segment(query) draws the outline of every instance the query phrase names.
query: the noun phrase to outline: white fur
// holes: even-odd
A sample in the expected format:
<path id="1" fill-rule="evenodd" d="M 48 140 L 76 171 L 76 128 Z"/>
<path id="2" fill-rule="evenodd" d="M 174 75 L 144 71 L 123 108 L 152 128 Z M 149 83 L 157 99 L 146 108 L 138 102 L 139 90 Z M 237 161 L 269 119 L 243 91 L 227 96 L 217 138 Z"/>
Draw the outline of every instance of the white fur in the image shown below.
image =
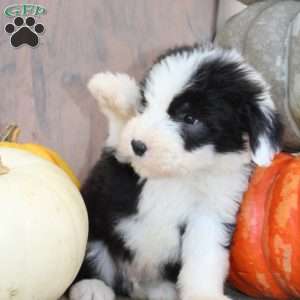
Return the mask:
<path id="1" fill-rule="evenodd" d="M 101 281 L 96 279 L 91 279 L 93 280 L 84 280 L 80 281 L 74 285 L 72 287 L 70 291 L 70 297 L 69 295 L 70 300 L 114 300 L 115 296 L 111 288 L 107 286 L 104 282 Z"/>
<path id="2" fill-rule="evenodd" d="M 267 136 L 268 136 L 268 129 L 267 127 L 265 133 L 261 134 L 258 139 L 258 146 L 256 150 L 252 155 L 252 158 L 255 163 L 260 166 L 266 166 L 270 165 L 275 154 L 277 154 L 280 150 L 279 148 L 275 149 L 274 148 L 270 143 L 270 142 Z M 262 95 L 263 99 L 260 104 L 260 108 L 264 113 L 265 117 L 269 120 L 270 123 L 273 122 L 271 116 L 275 108 L 271 98 L 270 96 L 266 94 L 267 95 Z"/>
<path id="3" fill-rule="evenodd" d="M 218 296 L 223 294 L 223 285 L 228 269 L 228 254 L 222 245 L 228 244 L 227 235 L 224 229 L 223 223 L 233 223 L 240 199 L 239 195 L 246 187 L 250 169 L 240 166 L 239 162 L 244 159 L 240 156 L 232 157 L 227 161 L 229 167 L 227 171 L 224 164 L 210 172 L 199 172 L 195 177 L 167 179 L 149 179 L 143 191 L 141 197 L 138 214 L 140 218 L 132 217 L 119 223 L 118 230 L 124 235 L 128 247 L 135 250 L 135 257 L 133 262 L 134 276 L 141 279 L 154 279 L 158 276 L 157 272 L 160 262 L 176 260 L 181 254 L 184 264 L 179 281 L 182 293 L 182 299 L 191 299 L 188 297 L 212 296 Z M 187 223 L 187 231 L 183 244 L 183 249 L 180 249 L 178 234 L 178 227 L 179 223 Z"/>
<path id="4" fill-rule="evenodd" d="M 253 160 L 257 165 L 266 167 L 267 166 L 271 163 L 274 156 L 278 151 L 279 153 L 279 149 L 276 150 L 275 151 L 273 146 L 271 146 L 269 140 L 265 134 L 262 134 L 258 139 L 258 145 L 257 149 L 253 155 Z"/>
<path id="5" fill-rule="evenodd" d="M 110 147 L 115 147 L 119 140 L 121 131 L 128 120 L 135 115 L 137 104 L 140 98 L 140 93 L 139 88 L 135 80 L 126 74 L 119 73 L 113 74 L 108 72 L 106 73 L 99 73 L 94 75 L 90 80 L 87 87 L 98 102 L 99 107 L 106 117 L 110 120 L 109 124 L 109 135 L 106 144 Z"/>
<path id="6" fill-rule="evenodd" d="M 208 209 L 204 206 L 196 208 L 190 219 L 186 233 L 184 237 L 182 253 L 183 261 L 183 266 L 180 274 L 178 283 L 181 288 L 181 299 L 185 300 L 201 298 L 205 296 L 209 297 L 213 296 L 217 297 L 223 294 L 223 289 L 224 279 L 227 274 L 229 265 L 228 256 L 228 251 L 221 245 L 226 243 L 226 236 L 224 230 L 221 225 L 222 223 L 222 218 L 218 216 L 215 212 Z"/>
<path id="7" fill-rule="evenodd" d="M 147 295 L 147 299 L 152 300 L 178 300 L 177 290 L 175 285 L 171 283 L 167 282 L 155 282 L 151 284 L 148 284 L 145 288 L 146 293 Z"/>
<path id="8" fill-rule="evenodd" d="M 170 56 L 152 68 L 145 84 L 145 97 L 149 103 L 142 115 L 136 115 L 134 111 L 140 96 L 137 84 L 124 75 L 98 74 L 88 86 L 99 102 L 101 109 L 109 119 L 110 131 L 107 145 L 116 147 L 118 158 L 131 163 L 137 173 L 147 179 L 140 196 L 137 214 L 121 220 L 115 228 L 124 238 L 126 245 L 134 254 L 133 262 L 122 264 L 122 269 L 133 285 L 134 295 L 139 298 L 147 298 L 151 300 L 176 300 L 178 288 L 181 300 L 228 300 L 223 291 L 223 285 L 229 268 L 228 251 L 221 245 L 227 245 L 230 240 L 223 223 L 234 223 L 242 193 L 246 189 L 250 172 L 251 155 L 256 164 L 267 165 L 275 153 L 264 134 L 259 139 L 259 146 L 254 154 L 248 149 L 240 152 L 221 154 L 216 152 L 213 145 L 207 145 L 192 151 L 186 151 L 176 123 L 172 121 L 166 111 L 173 98 L 185 88 L 191 75 L 202 62 L 221 56 L 225 60 L 242 62 L 240 55 L 234 51 L 224 53 L 219 49 L 201 52 L 196 48 L 192 53 L 186 53 Z M 180 260 L 183 264 L 176 289 L 172 284 L 159 281 L 159 267 L 165 263 Z M 142 140 L 149 148 L 142 158 L 134 155 L 130 143 L 133 139 Z M 107 259 L 108 265 L 104 269 L 113 270 L 113 265 L 103 249 L 90 256 L 96 257 L 101 253 L 98 263 L 102 266 Z M 266 93 L 261 100 L 262 109 L 266 114 L 274 108 L 271 100 Z M 247 71 L 250 77 L 260 84 L 265 85 L 261 77 L 249 67 Z M 182 239 L 179 235 L 178 226 L 186 224 L 186 231 Z M 94 283 L 85 283 L 84 290 L 96 290 Z M 96 248 L 104 246 L 96 244 Z"/>
<path id="9" fill-rule="evenodd" d="M 96 241 L 98 242 L 90 242 L 88 245 L 87 254 L 86 258 L 88 262 L 88 263 L 93 264 L 95 269 L 99 274 L 106 284 L 113 285 L 114 281 L 114 277 L 116 272 L 116 267 L 108 251 L 106 246 L 100 241 Z"/>
<path id="10" fill-rule="evenodd" d="M 159 106 L 159 109 L 166 110 L 168 106 L 176 94 L 177 94 L 183 90 L 188 82 L 189 79 L 198 66 L 201 58 L 202 58 L 196 49 L 192 54 L 185 53 L 182 55 L 175 55 L 168 57 L 158 64 L 153 67 L 150 72 L 147 80 L 145 86 L 145 98 L 155 106 Z M 164 89 L 160 88 L 164 85 Z"/>

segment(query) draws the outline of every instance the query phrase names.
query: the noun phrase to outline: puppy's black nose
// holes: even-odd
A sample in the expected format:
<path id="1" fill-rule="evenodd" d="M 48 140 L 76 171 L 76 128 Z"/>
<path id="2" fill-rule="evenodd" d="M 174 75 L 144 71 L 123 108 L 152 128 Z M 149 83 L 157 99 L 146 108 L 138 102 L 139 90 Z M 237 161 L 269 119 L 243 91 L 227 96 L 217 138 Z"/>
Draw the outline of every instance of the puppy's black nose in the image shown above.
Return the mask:
<path id="1" fill-rule="evenodd" d="M 136 140 L 132 140 L 131 142 L 132 148 L 134 152 L 137 156 L 143 156 L 143 154 L 147 151 L 147 147 L 142 141 Z"/>

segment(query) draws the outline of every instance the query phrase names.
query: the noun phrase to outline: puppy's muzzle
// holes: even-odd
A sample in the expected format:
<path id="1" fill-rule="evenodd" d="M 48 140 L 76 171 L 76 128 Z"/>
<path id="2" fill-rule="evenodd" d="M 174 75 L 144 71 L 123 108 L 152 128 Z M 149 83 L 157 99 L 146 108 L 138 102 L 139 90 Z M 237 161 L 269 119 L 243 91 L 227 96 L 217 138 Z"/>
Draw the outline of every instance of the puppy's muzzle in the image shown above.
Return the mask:
<path id="1" fill-rule="evenodd" d="M 131 143 L 132 148 L 134 152 L 137 156 L 143 156 L 146 151 L 147 151 L 147 147 L 142 141 L 138 140 L 132 140 Z"/>

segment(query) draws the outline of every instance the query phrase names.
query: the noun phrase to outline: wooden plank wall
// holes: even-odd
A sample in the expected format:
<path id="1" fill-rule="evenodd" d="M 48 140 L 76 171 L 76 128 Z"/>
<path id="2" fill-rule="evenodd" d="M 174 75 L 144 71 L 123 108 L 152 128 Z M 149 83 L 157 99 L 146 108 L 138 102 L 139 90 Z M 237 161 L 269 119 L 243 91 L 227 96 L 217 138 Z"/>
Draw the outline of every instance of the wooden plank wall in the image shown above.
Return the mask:
<path id="1" fill-rule="evenodd" d="M 39 47 L 34 49 L 25 46 L 14 50 L 10 45 L 8 35 L 1 29 L 12 20 L 2 15 L 0 19 L 0 128 L 11 122 L 17 122 L 22 129 L 21 141 L 34 141 L 54 148 L 67 160 L 81 179 L 86 175 L 87 171 L 99 156 L 106 133 L 105 121 L 98 111 L 95 102 L 86 90 L 86 82 L 93 73 L 108 70 L 126 72 L 139 78 L 157 54 L 163 49 L 185 43 L 193 43 L 202 39 L 210 39 L 215 26 L 215 0 L 108 0 L 51 0 L 29 1 L 44 5 L 49 13 L 38 20 L 47 27 Z M 3 10 L 7 5 L 17 2 L 1 0 L 0 10 Z"/>

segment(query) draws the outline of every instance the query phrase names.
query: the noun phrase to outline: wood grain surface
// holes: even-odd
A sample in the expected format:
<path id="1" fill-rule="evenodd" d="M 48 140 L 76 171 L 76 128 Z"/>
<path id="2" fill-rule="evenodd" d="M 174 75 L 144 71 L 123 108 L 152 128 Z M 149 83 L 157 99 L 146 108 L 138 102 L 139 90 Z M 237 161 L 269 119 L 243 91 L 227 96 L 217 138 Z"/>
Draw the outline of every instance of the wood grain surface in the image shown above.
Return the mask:
<path id="1" fill-rule="evenodd" d="M 44 24 L 46 29 L 38 48 L 32 49 L 26 46 L 15 49 L 10 46 L 8 34 L 4 30 L 5 24 L 13 20 L 1 14 L 0 23 L 0 54 L 0 128 L 11 122 L 18 123 L 22 130 L 21 141 L 33 141 L 55 148 L 68 162 L 82 180 L 91 166 L 99 156 L 106 133 L 105 120 L 98 111 L 95 102 L 86 89 L 86 82 L 93 73 L 107 70 L 125 72 L 140 78 L 155 56 L 164 49 L 186 43 L 193 43 L 202 39 L 209 39 L 215 27 L 215 0 L 96 0 L 64 0 L 30 1 L 44 5 L 47 9 L 47 15 L 37 20 Z M 2 11 L 7 5 L 17 2 L 1 0 L 0 7 Z"/>

